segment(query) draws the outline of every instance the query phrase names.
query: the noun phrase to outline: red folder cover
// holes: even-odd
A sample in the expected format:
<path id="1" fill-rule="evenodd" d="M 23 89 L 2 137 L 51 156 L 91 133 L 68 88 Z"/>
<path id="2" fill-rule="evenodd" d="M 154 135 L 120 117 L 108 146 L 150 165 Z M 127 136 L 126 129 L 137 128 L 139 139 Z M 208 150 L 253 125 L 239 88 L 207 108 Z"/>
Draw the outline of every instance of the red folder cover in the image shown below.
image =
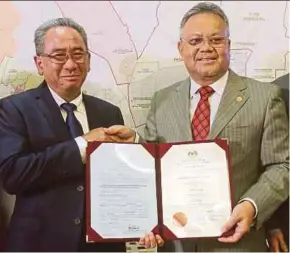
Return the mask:
<path id="1" fill-rule="evenodd" d="M 145 143 L 113 143 L 119 145 L 131 145 L 142 146 L 155 160 L 155 171 L 156 187 L 155 196 L 152 196 L 152 199 L 156 198 L 157 202 L 158 223 L 152 227 L 151 231 L 155 234 L 161 235 L 163 239 L 167 240 L 186 239 L 191 237 L 181 238 L 179 237 L 166 226 L 163 221 L 162 189 L 162 185 L 161 181 L 162 175 L 162 170 L 167 168 L 161 168 L 161 160 L 165 155 L 172 147 L 172 146 L 213 142 L 215 143 L 224 150 L 227 158 L 230 189 L 231 203 L 231 209 L 232 207 L 233 199 L 231 180 L 230 160 L 229 151 L 228 145 L 226 140 L 218 139 L 210 140 L 190 142 L 170 143 L 159 144 Z M 125 238 L 121 236 L 118 238 L 108 238 L 101 235 L 99 231 L 91 226 L 91 219 L 94 214 L 91 211 L 91 194 L 90 190 L 91 182 L 91 161 L 90 157 L 92 153 L 96 151 L 100 146 L 109 144 L 106 142 L 104 143 L 100 142 L 90 142 L 87 149 L 86 170 L 86 183 L 85 188 L 86 210 L 86 233 L 88 242 L 123 242 L 138 241 L 140 237 Z M 100 159 L 115 159 L 112 157 L 105 156 Z"/>

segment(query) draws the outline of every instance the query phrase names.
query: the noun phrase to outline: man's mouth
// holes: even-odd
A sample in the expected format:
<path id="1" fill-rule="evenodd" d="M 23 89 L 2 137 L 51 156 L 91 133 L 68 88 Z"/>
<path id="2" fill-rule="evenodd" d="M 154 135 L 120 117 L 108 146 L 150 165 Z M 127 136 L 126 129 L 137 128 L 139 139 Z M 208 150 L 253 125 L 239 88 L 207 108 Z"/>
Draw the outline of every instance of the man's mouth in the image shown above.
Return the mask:
<path id="1" fill-rule="evenodd" d="M 214 57 L 205 57 L 201 58 L 198 58 L 197 61 L 201 61 L 206 62 L 214 61 L 218 58 Z"/>
<path id="2" fill-rule="evenodd" d="M 78 75 L 69 75 L 65 76 L 62 76 L 62 78 L 78 78 L 80 76 Z"/>

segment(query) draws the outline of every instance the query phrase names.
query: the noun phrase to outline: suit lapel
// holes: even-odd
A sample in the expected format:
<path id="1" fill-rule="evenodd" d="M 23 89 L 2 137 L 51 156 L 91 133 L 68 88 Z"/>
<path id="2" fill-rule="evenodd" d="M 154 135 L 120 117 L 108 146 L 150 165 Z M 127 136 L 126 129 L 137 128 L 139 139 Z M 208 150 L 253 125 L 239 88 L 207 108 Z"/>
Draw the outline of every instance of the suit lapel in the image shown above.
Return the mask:
<path id="1" fill-rule="evenodd" d="M 59 140 L 60 141 L 66 140 L 70 138 L 69 132 L 64 121 L 60 111 L 60 109 L 56 102 L 54 100 L 49 90 L 45 81 L 43 81 L 41 85 L 40 85 L 38 89 L 39 91 L 36 96 L 36 102 L 38 105 L 39 110 L 40 110 L 46 119 L 49 125 Z"/>
<path id="2" fill-rule="evenodd" d="M 87 95 L 83 94 L 83 100 L 86 110 L 87 117 L 89 130 L 93 130 L 92 129 L 104 126 L 104 123 L 101 115 L 103 114 L 99 111 L 99 107 L 96 105 L 96 101 L 95 98 L 93 98 Z"/>
<path id="3" fill-rule="evenodd" d="M 249 97 L 247 90 L 247 86 L 239 76 L 230 70 L 228 79 L 218 110 L 209 135 L 208 139 L 216 138 L 222 130 L 234 116 L 245 103 Z"/>
<path id="4" fill-rule="evenodd" d="M 181 82 L 180 81 L 180 85 L 176 87 L 176 92 L 175 94 L 172 102 L 174 106 L 173 107 L 173 111 L 172 116 L 176 121 L 176 123 L 177 129 L 173 129 L 170 131 L 177 131 L 179 132 L 177 141 L 191 141 L 192 139 L 191 122 L 189 108 L 190 110 L 190 100 L 189 96 L 190 92 L 190 79 L 188 78 Z"/>

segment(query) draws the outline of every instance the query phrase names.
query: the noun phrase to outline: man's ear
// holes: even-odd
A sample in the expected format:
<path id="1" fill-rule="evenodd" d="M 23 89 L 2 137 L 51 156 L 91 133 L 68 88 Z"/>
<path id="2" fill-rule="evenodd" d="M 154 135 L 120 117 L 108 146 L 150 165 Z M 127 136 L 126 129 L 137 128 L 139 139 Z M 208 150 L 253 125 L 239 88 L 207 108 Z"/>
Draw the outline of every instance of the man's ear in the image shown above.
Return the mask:
<path id="1" fill-rule="evenodd" d="M 184 50 L 183 43 L 180 41 L 179 40 L 177 45 L 178 49 L 181 59 L 183 59 L 183 48 Z"/>
<path id="2" fill-rule="evenodd" d="M 38 71 L 38 73 L 41 77 L 43 74 L 43 63 L 40 57 L 38 56 L 34 56 L 34 61 Z"/>
<path id="3" fill-rule="evenodd" d="M 92 54 L 88 53 L 88 71 L 86 72 L 90 72 L 91 69 L 90 65 L 91 59 L 91 55 Z"/>

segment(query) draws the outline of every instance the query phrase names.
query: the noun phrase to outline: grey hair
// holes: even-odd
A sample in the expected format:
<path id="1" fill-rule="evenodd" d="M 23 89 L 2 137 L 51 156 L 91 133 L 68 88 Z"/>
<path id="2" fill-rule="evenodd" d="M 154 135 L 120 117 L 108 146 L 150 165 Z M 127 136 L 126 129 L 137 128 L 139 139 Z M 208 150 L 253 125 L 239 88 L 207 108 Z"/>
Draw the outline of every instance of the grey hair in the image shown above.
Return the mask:
<path id="1" fill-rule="evenodd" d="M 35 46 L 36 54 L 39 55 L 43 53 L 44 47 L 44 38 L 48 30 L 52 28 L 59 27 L 69 27 L 75 30 L 79 33 L 83 40 L 87 50 L 88 50 L 87 34 L 86 33 L 83 27 L 70 18 L 57 18 L 55 19 L 49 20 L 44 23 L 37 28 L 34 34 L 34 42 Z"/>
<path id="2" fill-rule="evenodd" d="M 207 2 L 201 2 L 203 3 L 199 3 L 193 7 L 188 11 L 186 13 L 183 17 L 180 24 L 180 38 L 182 38 L 183 33 L 183 29 L 186 23 L 192 16 L 202 13 L 211 13 L 220 16 L 225 23 L 229 31 L 229 23 L 228 18 L 222 9 L 217 5 L 213 3 Z"/>

